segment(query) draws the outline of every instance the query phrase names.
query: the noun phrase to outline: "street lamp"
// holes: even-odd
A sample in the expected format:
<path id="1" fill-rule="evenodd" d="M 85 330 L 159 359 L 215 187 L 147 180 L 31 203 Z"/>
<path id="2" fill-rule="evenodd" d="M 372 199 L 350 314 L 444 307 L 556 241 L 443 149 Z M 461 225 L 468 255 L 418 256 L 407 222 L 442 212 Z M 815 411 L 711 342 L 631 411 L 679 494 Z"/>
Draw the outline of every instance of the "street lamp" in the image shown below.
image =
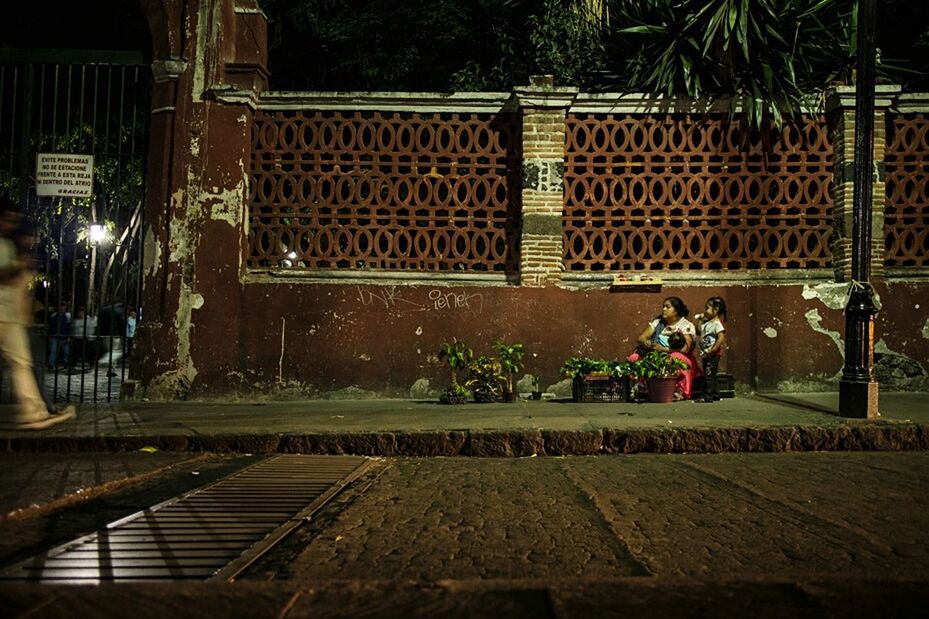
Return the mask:
<path id="1" fill-rule="evenodd" d="M 874 317 L 878 310 L 870 280 L 871 270 L 871 228 L 874 122 L 875 54 L 875 30 L 876 0 L 860 0 L 858 10 L 857 61 L 853 185 L 854 183 L 851 277 L 851 284 L 845 310 L 845 348 L 843 373 L 840 381 L 839 414 L 844 417 L 874 419 L 879 417 L 878 386 L 874 373 Z"/>
<path id="2" fill-rule="evenodd" d="M 104 242 L 108 233 L 104 224 L 97 222 L 90 223 L 88 230 L 88 237 L 91 243 L 96 246 Z"/>

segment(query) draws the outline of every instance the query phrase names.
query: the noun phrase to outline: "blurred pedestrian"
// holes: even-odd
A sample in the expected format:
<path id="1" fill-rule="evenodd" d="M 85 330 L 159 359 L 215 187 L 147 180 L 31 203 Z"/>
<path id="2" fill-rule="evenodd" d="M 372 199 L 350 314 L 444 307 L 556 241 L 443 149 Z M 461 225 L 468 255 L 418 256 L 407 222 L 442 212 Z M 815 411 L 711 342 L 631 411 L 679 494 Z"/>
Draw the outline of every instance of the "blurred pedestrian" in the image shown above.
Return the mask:
<path id="1" fill-rule="evenodd" d="M 49 319 L 49 350 L 47 362 L 48 369 L 54 369 L 58 367 L 67 367 L 69 360 L 69 339 L 71 332 L 71 316 L 66 302 L 62 302 Z"/>
<path id="2" fill-rule="evenodd" d="M 137 323 L 136 311 L 133 309 L 129 309 L 126 321 L 126 355 L 129 356 L 131 355 Z"/>
<path id="3" fill-rule="evenodd" d="M 15 237 L 19 229 L 19 216 L 15 203 L 4 197 L 0 199 L 0 349 L 11 370 L 11 389 L 16 401 L 15 412 L 11 417 L 0 419 L 0 426 L 9 429 L 45 429 L 75 417 L 74 406 L 69 406 L 56 413 L 51 413 L 46 405 L 38 388 L 33 370 L 32 356 L 25 327 L 25 321 L 29 271 L 26 258 L 17 246 Z"/>

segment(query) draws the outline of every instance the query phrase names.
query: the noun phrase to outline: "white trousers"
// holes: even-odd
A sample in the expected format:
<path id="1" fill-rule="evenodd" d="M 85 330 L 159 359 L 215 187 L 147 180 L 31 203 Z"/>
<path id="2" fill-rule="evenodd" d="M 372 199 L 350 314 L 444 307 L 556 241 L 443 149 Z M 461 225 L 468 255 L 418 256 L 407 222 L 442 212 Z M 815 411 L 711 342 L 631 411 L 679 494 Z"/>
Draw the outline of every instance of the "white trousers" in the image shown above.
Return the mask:
<path id="1" fill-rule="evenodd" d="M 0 350 L 6 360 L 11 372 L 11 388 L 17 404 L 15 422 L 26 422 L 41 419 L 49 414 L 36 382 L 33 369 L 31 352 L 25 328 L 19 323 L 0 321 Z"/>

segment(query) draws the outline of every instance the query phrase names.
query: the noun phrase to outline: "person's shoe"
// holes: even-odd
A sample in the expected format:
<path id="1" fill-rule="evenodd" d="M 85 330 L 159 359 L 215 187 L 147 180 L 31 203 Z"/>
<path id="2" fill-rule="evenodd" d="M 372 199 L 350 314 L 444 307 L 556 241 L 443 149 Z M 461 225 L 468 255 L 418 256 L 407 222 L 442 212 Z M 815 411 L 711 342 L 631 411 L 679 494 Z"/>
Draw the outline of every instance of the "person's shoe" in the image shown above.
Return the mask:
<path id="1" fill-rule="evenodd" d="M 33 420 L 14 422 L 2 425 L 3 429 L 20 430 L 42 430 L 47 429 L 76 417 L 76 410 L 73 404 L 65 407 L 56 413 L 45 412 L 45 415 Z"/>

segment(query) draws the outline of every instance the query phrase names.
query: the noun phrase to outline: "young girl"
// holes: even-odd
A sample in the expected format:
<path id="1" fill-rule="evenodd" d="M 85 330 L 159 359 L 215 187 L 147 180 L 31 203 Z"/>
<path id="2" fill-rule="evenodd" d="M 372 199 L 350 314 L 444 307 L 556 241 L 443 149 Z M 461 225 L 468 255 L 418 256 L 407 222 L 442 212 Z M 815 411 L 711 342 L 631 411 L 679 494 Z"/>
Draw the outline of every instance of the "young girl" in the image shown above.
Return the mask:
<path id="1" fill-rule="evenodd" d="M 703 371 L 706 377 L 706 384 L 703 399 L 697 401 L 708 402 L 718 401 L 720 397 L 717 377 L 720 360 L 725 342 L 725 327 L 723 321 L 727 319 L 726 303 L 723 298 L 714 295 L 707 300 L 704 313 L 695 317 L 699 322 L 699 332 L 698 347 L 703 366 Z"/>

